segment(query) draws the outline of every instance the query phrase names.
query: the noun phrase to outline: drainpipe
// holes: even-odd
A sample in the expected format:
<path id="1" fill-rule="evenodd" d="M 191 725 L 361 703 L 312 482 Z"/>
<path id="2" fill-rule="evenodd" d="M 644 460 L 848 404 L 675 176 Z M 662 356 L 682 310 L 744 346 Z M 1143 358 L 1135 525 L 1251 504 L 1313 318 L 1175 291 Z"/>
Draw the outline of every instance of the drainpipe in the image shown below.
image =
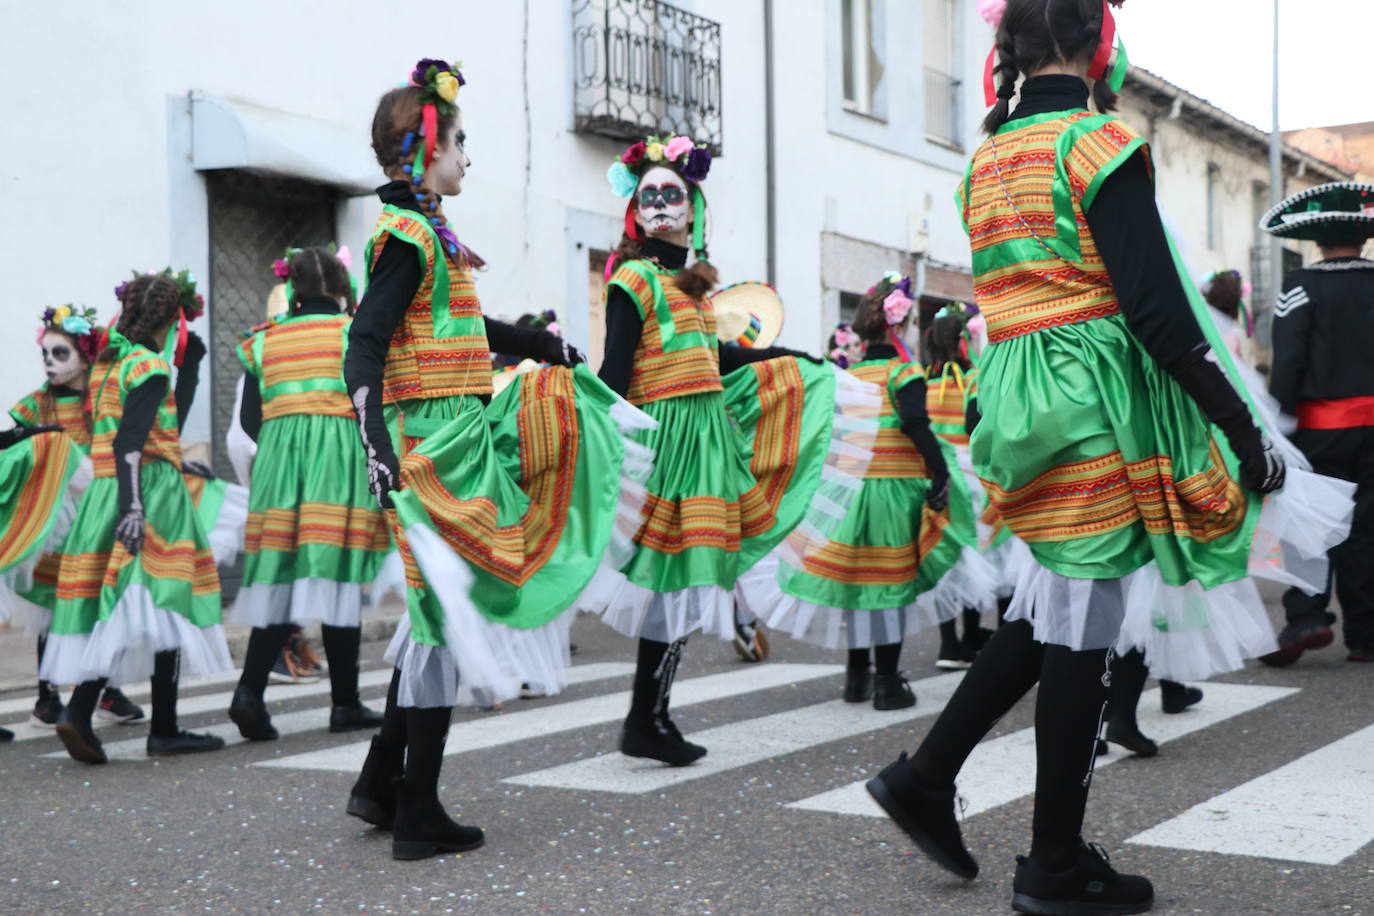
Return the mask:
<path id="1" fill-rule="evenodd" d="M 774 58 L 773 31 L 773 0 L 763 0 L 764 58 L 765 189 L 766 277 L 768 284 L 777 287 L 775 157 L 774 92 L 773 63 Z"/>

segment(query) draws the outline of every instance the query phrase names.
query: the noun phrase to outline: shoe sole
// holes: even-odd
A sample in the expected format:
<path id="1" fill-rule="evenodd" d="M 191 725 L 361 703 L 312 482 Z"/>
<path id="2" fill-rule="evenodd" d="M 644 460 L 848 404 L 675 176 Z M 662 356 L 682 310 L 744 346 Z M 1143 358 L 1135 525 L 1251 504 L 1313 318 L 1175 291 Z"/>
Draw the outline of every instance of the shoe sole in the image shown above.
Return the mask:
<path id="1" fill-rule="evenodd" d="M 337 725 L 331 724 L 327 730 L 331 733 L 338 734 L 358 731 L 373 730 L 379 729 L 382 723 L 380 721 L 374 724 L 364 724 L 364 723 L 344 725 Z"/>
<path id="2" fill-rule="evenodd" d="M 866 790 L 888 816 L 932 861 L 959 877 L 969 881 L 975 880 L 978 873 L 976 862 L 974 870 L 970 873 L 946 855 L 932 837 L 910 818 L 891 796 L 886 787 L 879 778 L 875 777 L 865 783 Z"/>
<path id="3" fill-rule="evenodd" d="M 57 735 L 72 758 L 81 762 L 92 764 L 107 764 L 108 759 L 102 750 L 88 743 L 85 737 L 75 725 L 60 722 L 55 726 Z"/>
<path id="4" fill-rule="evenodd" d="M 970 668 L 972 663 L 960 660 L 939 659 L 936 663 L 937 668 L 943 670 L 966 670 Z"/>
<path id="5" fill-rule="evenodd" d="M 316 683 L 321 679 L 317 676 L 305 675 L 294 677 L 273 673 L 269 675 L 269 682 L 280 684 L 307 684 Z"/>
<path id="6" fill-rule="evenodd" d="M 1274 652 L 1260 656 L 1258 660 L 1267 666 L 1279 668 L 1291 666 L 1300 659 L 1304 651 L 1300 646 L 1294 644 L 1289 646 L 1284 646 Z"/>
<path id="7" fill-rule="evenodd" d="M 394 860 L 411 861 L 424 859 L 447 853 L 460 853 L 474 850 L 483 846 L 485 842 L 485 837 L 473 843 L 465 844 L 437 843 L 426 841 L 399 841 L 393 840 L 392 849 L 392 856 Z"/>
<path id="8" fill-rule="evenodd" d="M 27 721 L 29 725 L 39 728 L 55 728 L 56 724 L 56 719 L 52 722 L 47 722 L 35 716 L 31 715 Z"/>
<path id="9" fill-rule="evenodd" d="M 620 751 L 624 756 L 640 759 L 648 759 L 657 761 L 671 767 L 683 767 L 691 765 L 706 756 L 706 751 L 687 760 L 670 760 L 645 753 L 635 753 L 621 748 Z"/>
<path id="10" fill-rule="evenodd" d="M 870 691 L 867 695 L 856 697 L 846 694 L 843 698 L 845 703 L 852 703 L 856 704 L 860 703 L 864 703 L 872 700 L 873 696 Z"/>
<path id="11" fill-rule="evenodd" d="M 911 708 L 917 705 L 916 699 L 912 697 L 910 702 L 886 703 L 881 704 L 875 700 L 873 706 L 876 711 L 890 711 Z"/>
<path id="12" fill-rule="evenodd" d="M 1112 744 L 1116 744 L 1138 757 L 1145 758 L 1155 757 L 1158 753 L 1158 746 L 1156 742 L 1152 747 L 1136 746 L 1133 741 L 1114 738 L 1109 735 L 1105 740 Z"/>
<path id="13" fill-rule="evenodd" d="M 96 718 L 105 721 L 110 721 L 122 724 L 126 724 L 134 722 L 141 721 L 144 717 L 142 713 L 121 716 L 112 712 L 101 709 L 97 709 L 96 714 Z"/>
<path id="14" fill-rule="evenodd" d="M 1014 892 L 1012 906 L 1014 911 L 1042 916 L 1093 916 L 1099 914 L 1136 914 L 1148 912 L 1153 907 L 1153 898 L 1144 903 L 1112 904 L 1066 900 L 1048 900 Z"/>
<path id="15" fill-rule="evenodd" d="M 228 716 L 239 730 L 241 737 L 249 741 L 266 741 L 278 739 L 279 734 L 275 728 L 269 725 L 270 731 L 256 732 L 240 721 L 241 716 L 237 715 L 234 709 L 228 710 Z"/>
<path id="16" fill-rule="evenodd" d="M 222 743 L 216 746 L 212 746 L 171 750 L 164 750 L 160 751 L 146 750 L 146 756 L 152 757 L 179 756 L 216 751 L 224 749 L 225 745 Z"/>
<path id="17" fill-rule="evenodd" d="M 350 796 L 346 808 L 346 814 L 358 818 L 374 826 L 384 830 L 391 830 L 394 818 L 388 816 L 386 809 L 379 802 L 356 796 Z"/>

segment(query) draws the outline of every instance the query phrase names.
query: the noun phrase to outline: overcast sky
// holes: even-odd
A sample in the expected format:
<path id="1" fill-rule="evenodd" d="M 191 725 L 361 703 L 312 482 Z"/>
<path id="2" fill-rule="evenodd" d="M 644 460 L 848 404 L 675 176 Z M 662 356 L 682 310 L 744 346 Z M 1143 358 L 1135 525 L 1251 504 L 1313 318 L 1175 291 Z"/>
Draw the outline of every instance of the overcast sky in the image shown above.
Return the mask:
<path id="1" fill-rule="evenodd" d="M 1115 15 L 1132 62 L 1266 130 L 1271 126 L 1271 80 L 1273 0 L 1127 0 Z M 1283 129 L 1374 121 L 1374 0 L 1280 0 L 1280 124 Z"/>

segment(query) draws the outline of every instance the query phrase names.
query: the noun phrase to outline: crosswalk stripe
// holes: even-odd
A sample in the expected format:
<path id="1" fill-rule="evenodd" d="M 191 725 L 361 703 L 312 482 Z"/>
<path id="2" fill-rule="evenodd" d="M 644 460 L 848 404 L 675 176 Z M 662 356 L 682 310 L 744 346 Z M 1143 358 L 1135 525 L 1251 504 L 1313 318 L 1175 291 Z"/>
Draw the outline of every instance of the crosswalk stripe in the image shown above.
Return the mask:
<path id="1" fill-rule="evenodd" d="M 1034 787 L 1035 757 L 1034 728 L 1026 728 L 993 740 L 980 743 L 970 756 L 959 776 L 957 783 L 959 793 L 966 801 L 964 816 L 969 817 L 1030 794 Z M 1140 702 L 1139 719 L 1141 730 L 1159 743 L 1164 744 L 1296 693 L 1298 688 L 1276 687 L 1209 682 L 1203 703 L 1184 714 L 1166 715 L 1159 710 L 1158 689 L 1145 692 Z M 881 817 L 886 816 L 867 793 L 862 780 L 791 803 L 788 807 L 833 813 Z M 1111 752 L 1095 762 L 1098 770 L 1129 755 L 1113 744 Z"/>
<path id="2" fill-rule="evenodd" d="M 445 751 L 449 756 L 620 720 L 625 716 L 630 698 L 629 690 L 458 723 L 451 728 Z M 837 675 L 843 671 L 843 666 L 810 664 L 771 663 L 723 673 L 681 680 L 673 687 L 673 708 L 724 699 L 746 693 Z M 344 771 L 357 771 L 367 754 L 368 742 L 359 742 L 306 753 L 256 762 L 258 766 Z M 625 666 L 627 675 L 634 666 Z"/>
<path id="3" fill-rule="evenodd" d="M 1182 814 L 1127 840 L 1137 844 L 1332 865 L 1339 864 L 1374 840 L 1374 805 L 1369 788 L 1374 784 L 1374 726 L 1368 726 L 1276 769 L 1195 806 Z"/>
<path id="4" fill-rule="evenodd" d="M 19 713 L 30 714 L 36 701 L 36 675 L 35 673 L 34 691 L 22 697 L 0 701 L 0 717 Z M 199 679 L 184 679 L 180 685 L 182 690 L 188 690 L 209 687 L 219 687 L 237 683 L 240 673 L 236 671 L 232 673 Z M 150 696 L 150 688 L 147 681 L 140 681 L 138 685 L 120 689 L 129 698 L 136 701 L 146 699 Z M 61 691 L 64 698 L 69 697 L 71 689 Z"/>
<path id="5" fill-rule="evenodd" d="M 272 723 L 282 737 L 324 728 L 328 726 L 328 714 L 325 706 L 273 715 Z M 621 663 L 595 663 L 573 667 L 569 672 L 569 684 L 622 676 L 633 670 L 633 665 Z M 146 738 L 138 737 L 104 744 L 104 750 L 110 759 L 131 760 L 146 759 Z M 193 698 L 178 704 L 179 715 L 218 710 L 227 710 L 232 693 L 222 693 Z M 269 688 L 266 697 L 269 701 L 309 695 L 328 694 L 328 682 L 323 680 L 320 685 L 285 686 L 274 696 L 274 688 Z M 249 743 L 240 738 L 237 726 L 230 722 L 219 722 L 204 728 L 196 727 L 191 730 L 218 735 L 231 744 Z M 376 687 L 390 682 L 391 668 L 364 673 L 360 678 L 360 687 Z M 67 757 L 65 750 L 43 755 L 54 758 Z M 306 695 L 307 689 L 318 686 L 324 687 Z M 360 742 L 364 757 L 367 742 Z M 50 728 L 42 733 L 52 737 Z"/>
<path id="6" fill-rule="evenodd" d="M 712 775 L 716 773 L 935 714 L 944 705 L 963 676 L 959 673 L 935 676 L 911 684 L 919 698 L 917 706 L 902 710 L 877 712 L 869 704 L 854 704 L 836 700 L 724 725 L 690 735 L 690 740 L 707 746 L 709 754 L 691 767 L 666 767 L 654 761 L 636 760 L 612 753 L 503 779 L 514 784 L 641 795 Z"/>

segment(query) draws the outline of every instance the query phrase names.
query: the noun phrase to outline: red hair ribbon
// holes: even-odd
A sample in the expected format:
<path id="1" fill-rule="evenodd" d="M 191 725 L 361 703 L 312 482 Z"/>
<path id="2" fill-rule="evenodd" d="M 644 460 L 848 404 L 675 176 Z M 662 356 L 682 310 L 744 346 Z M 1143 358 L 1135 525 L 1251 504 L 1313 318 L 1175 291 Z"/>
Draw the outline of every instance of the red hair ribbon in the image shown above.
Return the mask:
<path id="1" fill-rule="evenodd" d="M 624 231 L 626 236 L 632 239 L 640 239 L 639 227 L 635 219 L 636 203 L 636 199 L 632 198 L 627 204 L 624 220 Z"/>
<path id="2" fill-rule="evenodd" d="M 179 312 L 175 352 L 173 362 L 175 366 L 179 367 L 183 364 L 189 333 L 189 329 L 188 322 L 184 313 Z"/>
<path id="3" fill-rule="evenodd" d="M 437 110 L 434 104 L 425 104 L 422 109 L 422 128 L 424 144 L 423 167 L 426 171 L 432 163 L 434 151 L 437 139 Z"/>
<path id="4" fill-rule="evenodd" d="M 986 107 L 992 108 L 997 102 L 997 98 L 993 75 L 996 61 L 997 50 L 995 45 L 989 52 L 984 66 L 983 83 Z"/>

